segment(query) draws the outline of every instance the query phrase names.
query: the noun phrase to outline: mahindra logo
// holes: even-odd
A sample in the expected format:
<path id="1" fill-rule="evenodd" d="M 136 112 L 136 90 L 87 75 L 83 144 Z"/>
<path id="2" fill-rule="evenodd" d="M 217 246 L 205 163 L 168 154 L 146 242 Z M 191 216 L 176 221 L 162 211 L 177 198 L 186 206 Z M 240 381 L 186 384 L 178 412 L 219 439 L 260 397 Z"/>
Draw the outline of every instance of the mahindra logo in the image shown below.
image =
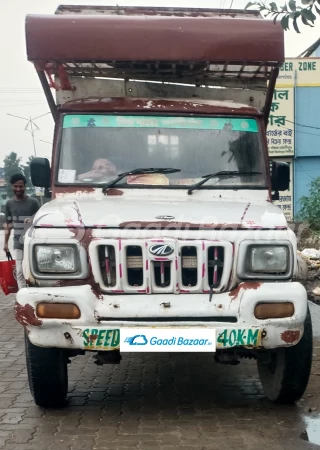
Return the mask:
<path id="1" fill-rule="evenodd" d="M 160 215 L 162 216 L 157 216 L 156 219 L 165 220 L 170 220 L 174 219 L 174 217 L 169 215 Z"/>
<path id="2" fill-rule="evenodd" d="M 167 256 L 173 253 L 174 252 L 174 248 L 172 246 L 165 244 L 157 244 L 150 247 L 150 250 L 149 250 L 151 254 L 161 256 Z"/>

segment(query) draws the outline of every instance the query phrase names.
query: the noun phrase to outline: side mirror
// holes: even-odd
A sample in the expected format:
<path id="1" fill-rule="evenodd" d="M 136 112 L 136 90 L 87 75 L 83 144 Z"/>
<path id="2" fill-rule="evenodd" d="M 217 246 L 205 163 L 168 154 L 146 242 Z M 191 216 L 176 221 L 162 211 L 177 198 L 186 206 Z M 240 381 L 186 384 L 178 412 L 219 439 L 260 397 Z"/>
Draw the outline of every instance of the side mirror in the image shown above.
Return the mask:
<path id="1" fill-rule="evenodd" d="M 30 172 L 32 184 L 37 187 L 49 188 L 50 184 L 51 172 L 49 160 L 45 158 L 36 157 L 31 160 L 30 167 Z"/>
<path id="2" fill-rule="evenodd" d="M 276 192 L 274 196 L 273 195 L 273 200 L 277 200 L 279 197 L 279 191 L 284 191 L 289 189 L 290 179 L 290 168 L 288 164 L 284 162 L 271 161 L 271 190 Z"/>

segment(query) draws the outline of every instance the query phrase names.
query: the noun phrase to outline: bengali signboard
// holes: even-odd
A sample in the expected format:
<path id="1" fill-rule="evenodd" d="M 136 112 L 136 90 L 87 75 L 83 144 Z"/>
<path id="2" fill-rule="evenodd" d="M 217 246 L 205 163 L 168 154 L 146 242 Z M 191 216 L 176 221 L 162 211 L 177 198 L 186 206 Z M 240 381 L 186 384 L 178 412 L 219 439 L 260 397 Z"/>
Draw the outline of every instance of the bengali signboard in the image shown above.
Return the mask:
<path id="1" fill-rule="evenodd" d="M 288 221 L 293 219 L 293 159 L 287 157 L 294 156 L 295 152 L 294 131 L 295 114 L 294 111 L 295 100 L 294 102 L 295 87 L 309 87 L 320 86 L 320 58 L 288 58 L 282 66 L 278 77 L 271 107 L 269 122 L 267 132 L 267 137 L 269 154 L 272 158 L 276 157 L 286 162 L 290 165 L 291 181 L 289 190 L 285 192 L 280 193 L 279 201 L 275 202 L 283 211 Z"/>
<path id="2" fill-rule="evenodd" d="M 278 78 L 271 108 L 267 134 L 269 153 L 271 157 L 282 156 L 294 156 L 294 149 L 295 145 L 294 138 L 294 124 L 295 120 L 294 107 L 294 99 L 295 87 L 301 87 L 320 86 L 320 58 L 288 58 L 282 66 Z"/>
<path id="3" fill-rule="evenodd" d="M 277 80 L 277 87 L 295 87 L 293 86 L 301 87 L 320 86 L 320 58 L 288 58 L 282 66 Z"/>
<path id="4" fill-rule="evenodd" d="M 290 183 L 288 191 L 280 192 L 279 200 L 274 202 L 275 205 L 279 206 L 282 210 L 288 221 L 292 221 L 293 217 L 293 159 L 291 158 L 281 158 L 281 161 L 286 162 L 289 164 L 290 168 Z"/>
<path id="5" fill-rule="evenodd" d="M 274 92 L 269 119 L 269 122 L 267 132 L 267 140 L 270 157 L 281 156 L 294 156 L 294 88 L 279 88 L 277 87 Z"/>

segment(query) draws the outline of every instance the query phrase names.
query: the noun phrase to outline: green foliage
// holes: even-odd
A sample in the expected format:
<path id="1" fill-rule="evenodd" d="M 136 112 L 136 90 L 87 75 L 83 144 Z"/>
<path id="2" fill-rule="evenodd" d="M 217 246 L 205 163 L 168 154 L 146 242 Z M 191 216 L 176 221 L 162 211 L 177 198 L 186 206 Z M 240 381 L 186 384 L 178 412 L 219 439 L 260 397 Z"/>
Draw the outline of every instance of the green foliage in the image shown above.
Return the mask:
<path id="1" fill-rule="evenodd" d="M 281 6 L 277 6 L 276 2 L 270 2 L 268 5 L 265 1 L 260 1 L 248 2 L 246 9 L 253 7 L 258 8 L 263 16 L 267 18 L 270 14 L 274 21 L 280 20 L 281 25 L 284 30 L 289 30 L 291 21 L 295 32 L 300 33 L 298 22 L 299 17 L 303 24 L 307 26 L 313 27 L 318 14 L 320 16 L 320 0 L 301 0 L 302 6 L 297 6 L 296 0 L 290 0 Z"/>
<path id="2" fill-rule="evenodd" d="M 310 189 L 308 198 L 305 196 L 300 199 L 301 208 L 296 218 L 298 221 L 308 223 L 313 230 L 318 231 L 320 230 L 320 177 L 314 179 L 310 184 Z"/>
<path id="3" fill-rule="evenodd" d="M 12 191 L 10 183 L 10 177 L 16 173 L 23 173 L 23 171 L 21 165 L 21 157 L 18 157 L 17 153 L 13 152 L 12 152 L 4 158 L 4 176 L 7 188 L 7 195 L 12 198 Z"/>

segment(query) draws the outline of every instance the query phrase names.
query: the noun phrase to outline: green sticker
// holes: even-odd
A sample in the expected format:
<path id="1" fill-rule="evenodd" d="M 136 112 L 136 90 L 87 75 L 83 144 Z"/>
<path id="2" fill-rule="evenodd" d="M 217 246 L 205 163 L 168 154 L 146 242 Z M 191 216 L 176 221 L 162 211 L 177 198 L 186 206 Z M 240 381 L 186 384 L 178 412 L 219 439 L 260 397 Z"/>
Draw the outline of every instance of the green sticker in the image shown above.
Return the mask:
<path id="1" fill-rule="evenodd" d="M 219 333 L 218 332 L 217 341 L 218 346 L 226 347 L 247 346 L 251 346 L 256 347 L 259 343 L 259 329 L 226 329 Z"/>
<path id="2" fill-rule="evenodd" d="M 106 330 L 104 329 L 88 329 L 83 330 L 82 335 L 84 339 L 83 346 L 90 348 L 99 348 L 102 350 L 110 349 L 112 350 L 118 348 L 120 343 L 120 333 L 119 329 Z"/>
<path id="3" fill-rule="evenodd" d="M 157 116 L 149 116 L 97 115 L 65 115 L 63 123 L 63 128 L 148 128 L 176 129 L 219 130 L 237 131 L 258 132 L 258 125 L 255 119 L 240 118 L 206 117 L 179 117 Z"/>

